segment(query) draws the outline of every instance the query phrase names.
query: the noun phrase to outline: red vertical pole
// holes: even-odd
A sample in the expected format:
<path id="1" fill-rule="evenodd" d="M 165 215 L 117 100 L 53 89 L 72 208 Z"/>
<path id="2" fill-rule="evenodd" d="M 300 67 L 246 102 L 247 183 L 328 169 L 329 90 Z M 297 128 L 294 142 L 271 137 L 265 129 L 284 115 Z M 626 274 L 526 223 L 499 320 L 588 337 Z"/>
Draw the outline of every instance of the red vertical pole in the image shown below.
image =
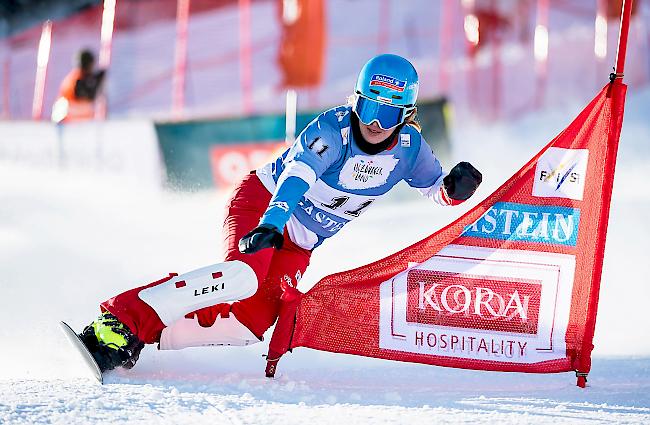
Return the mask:
<path id="1" fill-rule="evenodd" d="M 501 37 L 497 29 L 497 32 L 494 36 L 494 40 L 492 48 L 493 71 L 492 98 L 492 119 L 495 120 L 501 116 L 502 98 L 502 92 L 501 79 L 502 75 L 501 56 Z"/>
<path id="2" fill-rule="evenodd" d="M 541 108 L 545 101 L 545 94 L 547 86 L 548 60 L 548 24 L 549 0 L 537 0 L 536 15 L 536 24 L 534 40 L 534 53 L 536 68 L 536 82 L 535 107 Z"/>
<path id="3" fill-rule="evenodd" d="M 103 69 L 107 69 L 110 67 L 112 52 L 112 42 L 114 30 L 114 23 L 116 6 L 117 0 L 104 0 L 103 7 L 102 20 L 100 32 L 100 52 L 98 62 L 99 67 Z M 105 119 L 107 114 L 107 104 L 105 95 L 102 94 L 97 100 L 96 103 L 95 118 L 100 119 Z"/>
<path id="4" fill-rule="evenodd" d="M 606 64 L 605 60 L 607 56 L 608 24 L 607 12 L 608 4 L 608 0 L 597 0 L 596 7 L 596 13 L 594 29 L 595 29 L 594 42 L 595 71 L 596 83 L 596 87 L 600 88 L 602 84 L 602 77 L 606 68 Z"/>
<path id="5" fill-rule="evenodd" d="M 240 50 L 240 79 L 243 96 L 243 113 L 249 116 L 253 111 L 252 88 L 252 76 L 251 27 L 251 0 L 239 0 L 239 36 Z"/>
<path id="6" fill-rule="evenodd" d="M 183 114 L 185 99 L 185 83 L 186 77 L 187 55 L 188 28 L 189 16 L 190 0 L 177 0 L 176 34 L 175 53 L 175 61 L 172 85 L 172 112 L 175 118 L 180 118 Z"/>
<path id="7" fill-rule="evenodd" d="M 616 74 L 619 74 L 621 79 L 624 72 L 625 59 L 626 55 L 630 20 L 633 0 L 623 0 L 622 12 L 618 46 L 616 68 Z"/>
<path id="8" fill-rule="evenodd" d="M 501 40 L 500 29 L 495 22 L 493 30 L 493 34 L 494 38 L 492 46 L 492 97 L 491 118 L 494 120 L 498 119 L 500 115 L 501 103 L 501 74 L 502 70 L 501 63 Z M 490 5 L 492 12 L 496 14 L 498 10 L 498 8 L 495 0 L 491 0 Z"/>
<path id="9" fill-rule="evenodd" d="M 103 68 L 108 68 L 111 62 L 112 46 L 112 42 L 114 27 L 114 23 L 116 4 L 116 0 L 104 0 L 103 7 L 102 20 L 100 36 L 100 52 L 98 61 L 98 65 Z"/>
<path id="10" fill-rule="evenodd" d="M 588 311 L 589 316 L 585 328 L 580 355 L 576 369 L 577 385 L 583 389 L 586 385 L 586 378 L 591 366 L 591 354 L 593 347 L 593 339 L 596 322 L 596 314 L 599 298 L 599 292 L 601 280 L 607 230 L 614 176 L 616 157 L 622 121 L 623 107 L 626 91 L 623 82 L 623 76 L 632 4 L 633 0 L 623 0 L 615 74 L 610 74 L 611 84 L 610 95 L 612 99 L 611 108 L 612 114 L 609 127 L 605 161 L 605 171 L 601 191 L 602 197 L 599 215 L 598 230 L 602 236 L 597 239 L 595 252 L 596 258 L 600 260 L 595 262 L 592 274 Z"/>
<path id="11" fill-rule="evenodd" d="M 39 120 L 42 118 L 42 113 L 46 80 L 51 46 L 52 22 L 48 20 L 43 24 L 37 55 L 37 63 L 32 110 L 32 119 Z"/>
<path id="12" fill-rule="evenodd" d="M 453 8 L 455 4 L 455 0 L 443 0 L 440 13 L 440 26 L 439 47 L 440 51 L 439 58 L 439 92 L 443 94 L 448 93 L 450 84 L 449 79 L 449 70 L 448 70 L 452 48 L 453 32 L 452 24 L 454 17 L 454 12 Z"/>
<path id="13" fill-rule="evenodd" d="M 476 54 L 480 41 L 480 23 L 477 16 L 474 13 L 474 3 L 473 2 L 463 2 L 463 9 L 464 29 L 466 41 L 466 59 L 468 59 L 469 64 L 466 71 L 467 82 L 466 85 L 466 90 L 468 97 L 468 103 L 470 111 L 477 106 L 479 95 L 478 85 L 476 79 Z"/>
<path id="14" fill-rule="evenodd" d="M 11 54 L 5 60 L 3 66 L 3 111 L 2 115 L 5 119 L 9 119 L 11 115 L 10 110 L 10 97 L 9 93 L 10 87 L 10 62 Z"/>

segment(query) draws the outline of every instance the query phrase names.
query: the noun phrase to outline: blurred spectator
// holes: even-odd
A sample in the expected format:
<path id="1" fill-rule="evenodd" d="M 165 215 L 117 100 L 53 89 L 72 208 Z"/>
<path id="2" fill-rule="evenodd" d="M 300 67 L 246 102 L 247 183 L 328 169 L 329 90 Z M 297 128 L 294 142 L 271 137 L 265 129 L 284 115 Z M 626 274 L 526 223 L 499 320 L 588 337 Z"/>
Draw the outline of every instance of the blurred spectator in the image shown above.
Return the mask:
<path id="1" fill-rule="evenodd" d="M 101 70 L 95 71 L 95 55 L 89 50 L 85 49 L 79 52 L 77 59 L 77 68 L 73 69 L 64 79 L 61 83 L 59 97 L 53 106 L 52 115 L 52 121 L 57 123 L 64 122 L 80 121 L 93 119 L 95 115 L 95 101 L 101 88 L 105 74 L 105 70 Z"/>

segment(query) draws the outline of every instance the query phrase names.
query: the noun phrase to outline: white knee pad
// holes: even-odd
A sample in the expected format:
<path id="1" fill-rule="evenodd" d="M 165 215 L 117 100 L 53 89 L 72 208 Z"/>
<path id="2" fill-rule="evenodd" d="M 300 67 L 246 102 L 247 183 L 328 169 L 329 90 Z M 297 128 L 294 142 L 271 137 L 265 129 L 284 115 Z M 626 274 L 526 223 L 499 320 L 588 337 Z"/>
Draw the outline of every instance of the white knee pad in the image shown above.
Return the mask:
<path id="1" fill-rule="evenodd" d="M 182 318 L 163 330 L 160 338 L 159 349 L 164 350 L 175 350 L 188 347 L 207 346 L 222 346 L 226 345 L 235 346 L 243 346 L 252 344 L 260 341 L 253 333 L 236 319 L 231 313 L 230 316 L 226 318 L 217 317 L 214 324 L 209 328 L 205 328 L 199 325 L 197 318 Z"/>
<path id="2" fill-rule="evenodd" d="M 152 308 L 166 326 L 170 326 L 186 314 L 208 306 L 226 302 L 232 302 L 250 297 L 257 291 L 258 284 L 256 275 L 250 266 L 241 261 L 235 260 L 216 264 L 176 276 L 161 284 L 143 290 L 138 293 L 138 297 Z"/>

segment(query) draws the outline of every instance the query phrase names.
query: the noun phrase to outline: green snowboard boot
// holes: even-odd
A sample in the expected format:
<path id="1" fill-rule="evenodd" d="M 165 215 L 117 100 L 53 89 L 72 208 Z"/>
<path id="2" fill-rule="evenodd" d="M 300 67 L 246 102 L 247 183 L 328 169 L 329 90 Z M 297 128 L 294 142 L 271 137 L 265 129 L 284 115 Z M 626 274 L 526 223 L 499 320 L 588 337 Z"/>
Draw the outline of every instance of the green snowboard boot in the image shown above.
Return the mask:
<path id="1" fill-rule="evenodd" d="M 99 317 L 83 330 L 79 336 L 94 358 L 102 372 L 119 367 L 130 369 L 136 364 L 144 344 L 123 324 L 114 316 L 108 312 L 104 312 Z"/>

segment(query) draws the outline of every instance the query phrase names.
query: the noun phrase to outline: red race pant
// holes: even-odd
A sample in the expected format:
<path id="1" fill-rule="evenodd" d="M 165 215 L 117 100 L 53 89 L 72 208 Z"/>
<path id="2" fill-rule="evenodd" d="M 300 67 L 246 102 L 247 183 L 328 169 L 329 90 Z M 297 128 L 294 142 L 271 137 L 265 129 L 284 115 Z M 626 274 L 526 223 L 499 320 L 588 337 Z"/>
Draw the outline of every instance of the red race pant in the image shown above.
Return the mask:
<path id="1" fill-rule="evenodd" d="M 196 312 L 188 312 L 188 318 L 195 313 L 201 326 L 212 326 L 218 315 L 225 317 L 231 313 L 254 334 L 260 339 L 266 330 L 276 321 L 280 307 L 281 285 L 283 281 L 294 286 L 305 271 L 309 263 L 311 252 L 296 245 L 291 241 L 285 231 L 283 249 L 264 249 L 253 254 L 241 254 L 238 249 L 238 243 L 242 236 L 257 226 L 270 201 L 271 195 L 256 175 L 251 173 L 245 177 L 235 189 L 226 207 L 226 216 L 223 227 L 223 233 L 225 240 L 225 261 L 239 260 L 249 265 L 256 274 L 259 282 L 257 292 L 249 298 L 229 304 L 220 304 L 202 309 Z M 138 338 L 146 343 L 159 342 L 161 333 L 165 326 L 152 308 L 138 297 L 138 293 L 143 289 L 163 283 L 176 275 L 172 275 L 147 285 L 126 291 L 100 304 L 102 311 L 106 310 L 114 315 L 132 331 Z"/>

